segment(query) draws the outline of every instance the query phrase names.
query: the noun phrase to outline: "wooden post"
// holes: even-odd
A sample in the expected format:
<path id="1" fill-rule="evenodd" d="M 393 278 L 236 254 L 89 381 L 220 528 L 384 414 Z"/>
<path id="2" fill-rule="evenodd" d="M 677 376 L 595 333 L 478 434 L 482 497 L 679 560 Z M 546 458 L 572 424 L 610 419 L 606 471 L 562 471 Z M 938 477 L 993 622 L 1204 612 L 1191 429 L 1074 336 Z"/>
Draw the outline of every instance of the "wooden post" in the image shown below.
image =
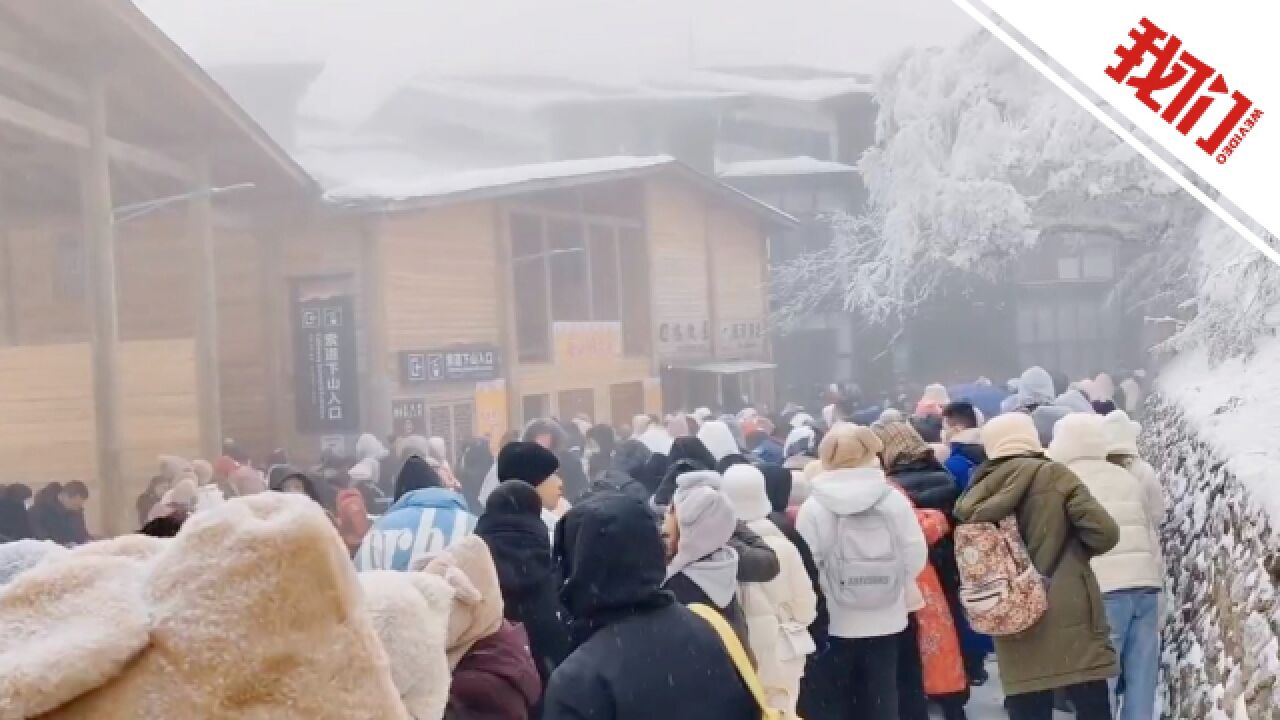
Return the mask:
<path id="1" fill-rule="evenodd" d="M 268 427 L 272 449 L 286 447 L 288 434 L 284 419 L 288 416 L 284 406 L 284 339 L 290 337 L 287 332 L 287 312 L 285 308 L 286 285 L 283 269 L 283 239 L 280 235 L 286 230 L 276 221 L 268 232 L 259 232 L 256 237 L 260 250 L 260 262 L 264 341 L 263 353 L 266 370 L 266 380 Z"/>
<path id="2" fill-rule="evenodd" d="M 392 430 L 391 407 L 392 364 L 387 346 L 385 287 L 386 277 L 384 272 L 381 239 L 383 231 L 382 216 L 374 215 L 363 220 L 359 225 L 360 247 L 360 277 L 361 314 L 364 325 L 366 364 L 366 392 L 362 393 L 364 412 L 362 427 L 382 438 Z"/>
<path id="3" fill-rule="evenodd" d="M 508 429 L 520 429 L 523 424 L 523 404 L 519 379 L 520 368 L 518 338 L 516 321 L 514 273 L 512 263 L 512 252 L 508 218 L 501 204 L 496 201 L 493 205 L 493 240 L 496 251 L 495 291 L 499 299 L 499 323 L 502 351 L 502 374 L 505 378 L 505 388 L 507 399 Z"/>
<path id="4" fill-rule="evenodd" d="M 213 223 L 212 200 L 207 161 L 202 158 L 195 167 L 195 193 L 190 203 L 188 215 L 196 276 L 194 284 L 196 320 L 195 345 L 200 442 L 205 458 L 217 458 L 221 453 L 222 440 L 220 372 L 218 348 L 217 266 Z"/>
<path id="5" fill-rule="evenodd" d="M 85 110 L 89 143 L 82 155 L 81 174 L 86 263 L 90 318 L 98 480 L 101 488 L 100 511 L 101 531 L 116 534 L 124 506 L 122 502 L 123 480 L 118 353 L 119 340 L 113 204 L 108 148 L 106 95 L 102 80 L 96 77 L 90 85 Z"/>

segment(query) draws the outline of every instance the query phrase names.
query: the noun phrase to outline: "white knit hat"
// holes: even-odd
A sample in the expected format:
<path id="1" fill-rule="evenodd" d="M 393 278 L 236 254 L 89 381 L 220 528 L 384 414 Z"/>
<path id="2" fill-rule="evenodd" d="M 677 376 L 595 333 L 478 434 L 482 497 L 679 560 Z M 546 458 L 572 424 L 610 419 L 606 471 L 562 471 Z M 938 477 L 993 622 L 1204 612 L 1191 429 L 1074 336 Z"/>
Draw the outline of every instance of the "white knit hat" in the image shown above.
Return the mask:
<path id="1" fill-rule="evenodd" d="M 766 518 L 773 509 L 767 494 L 765 479 L 761 471 L 751 464 L 739 464 L 726 469 L 721 484 L 722 491 L 732 506 L 738 519 L 745 522 L 749 522 Z"/>

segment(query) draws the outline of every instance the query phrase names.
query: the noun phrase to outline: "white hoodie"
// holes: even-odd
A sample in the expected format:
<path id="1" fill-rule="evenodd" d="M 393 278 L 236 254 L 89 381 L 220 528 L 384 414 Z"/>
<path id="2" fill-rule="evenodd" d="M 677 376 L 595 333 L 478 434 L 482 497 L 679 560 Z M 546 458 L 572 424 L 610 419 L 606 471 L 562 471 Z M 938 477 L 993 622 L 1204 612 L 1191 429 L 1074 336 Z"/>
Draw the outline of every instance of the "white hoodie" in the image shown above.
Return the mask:
<path id="1" fill-rule="evenodd" d="M 902 493 L 890 487 L 882 470 L 878 466 L 824 471 L 813 480 L 812 496 L 802 505 L 797 518 L 797 530 L 809 545 L 818 563 L 834 549 L 838 517 L 860 513 L 874 506 L 886 517 L 897 536 L 907 584 L 916 579 L 926 566 L 929 548 L 910 503 Z M 871 611 L 853 609 L 838 604 L 823 575 L 821 582 L 827 599 L 830 616 L 830 635 L 842 638 L 881 637 L 898 633 L 906 629 L 908 609 L 905 596 L 887 608 Z"/>

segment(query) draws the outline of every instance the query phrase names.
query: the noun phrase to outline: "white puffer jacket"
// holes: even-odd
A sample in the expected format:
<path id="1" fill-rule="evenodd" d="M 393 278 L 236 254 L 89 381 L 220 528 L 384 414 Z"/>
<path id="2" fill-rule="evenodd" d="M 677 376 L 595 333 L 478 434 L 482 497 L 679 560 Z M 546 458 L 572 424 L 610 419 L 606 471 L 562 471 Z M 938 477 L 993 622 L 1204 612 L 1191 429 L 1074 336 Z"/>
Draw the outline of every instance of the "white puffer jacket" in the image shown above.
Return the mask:
<path id="1" fill-rule="evenodd" d="M 1047 456 L 1071 469 L 1114 519 L 1120 530 L 1119 542 L 1111 551 L 1092 560 L 1091 564 L 1103 593 L 1126 589 L 1163 587 L 1163 570 L 1152 519 L 1159 516 L 1159 508 L 1149 508 L 1151 497 L 1145 490 L 1142 483 L 1129 471 L 1106 460 L 1108 446 L 1103 417 L 1074 412 L 1057 422 Z"/>
<path id="2" fill-rule="evenodd" d="M 769 519 L 747 522 L 748 527 L 762 538 L 776 554 L 780 565 L 780 574 L 768 583 L 740 583 L 741 604 L 747 620 L 749 643 L 758 663 L 761 681 L 765 687 L 785 691 L 792 701 L 798 699 L 799 682 L 804 672 L 806 657 L 786 658 L 787 651 L 783 646 L 782 629 L 785 623 L 806 631 L 816 617 L 816 596 L 800 555 L 795 547 Z"/>

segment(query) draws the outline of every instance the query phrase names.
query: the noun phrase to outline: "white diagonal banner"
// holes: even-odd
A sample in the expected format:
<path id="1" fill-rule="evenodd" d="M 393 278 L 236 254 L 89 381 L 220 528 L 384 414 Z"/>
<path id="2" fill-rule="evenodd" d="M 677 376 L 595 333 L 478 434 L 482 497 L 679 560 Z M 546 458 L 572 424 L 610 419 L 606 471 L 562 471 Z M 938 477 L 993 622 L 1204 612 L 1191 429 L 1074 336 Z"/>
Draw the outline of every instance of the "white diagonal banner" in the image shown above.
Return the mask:
<path id="1" fill-rule="evenodd" d="M 982 4 L 1051 59 L 1071 77 L 1064 78 L 969 0 L 954 1 L 1214 212 L 1279 265 L 1280 251 L 1263 241 L 1180 171 L 1118 122 L 1071 82 L 1077 82 L 1215 189 L 1233 205 L 1274 235 L 1280 236 L 1280 83 L 1270 41 L 1280 22 L 1280 3 L 1236 0 L 1208 3 L 1197 0 L 1081 0 L 1052 2 L 1020 0 L 982 0 Z"/>

